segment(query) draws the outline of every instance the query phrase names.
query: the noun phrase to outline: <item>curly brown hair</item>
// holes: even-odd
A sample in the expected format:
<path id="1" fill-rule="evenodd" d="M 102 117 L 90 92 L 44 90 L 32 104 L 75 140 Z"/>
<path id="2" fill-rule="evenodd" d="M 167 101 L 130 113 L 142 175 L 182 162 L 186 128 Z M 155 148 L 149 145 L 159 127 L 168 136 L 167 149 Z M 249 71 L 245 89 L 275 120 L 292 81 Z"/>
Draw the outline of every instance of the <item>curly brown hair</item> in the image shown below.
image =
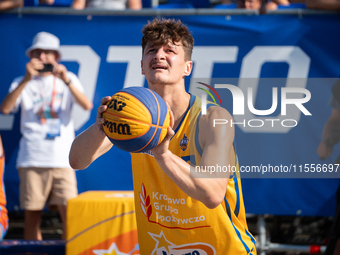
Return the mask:
<path id="1" fill-rule="evenodd" d="M 162 19 L 160 20 L 156 18 L 149 22 L 143 27 L 142 31 L 143 35 L 142 40 L 142 46 L 143 54 L 145 48 L 148 43 L 151 43 L 155 45 L 164 45 L 170 42 L 174 43 L 181 42 L 184 48 L 185 56 L 185 60 L 187 61 L 191 60 L 192 51 L 193 51 L 194 40 L 187 26 L 184 25 L 180 20 L 170 19 Z"/>

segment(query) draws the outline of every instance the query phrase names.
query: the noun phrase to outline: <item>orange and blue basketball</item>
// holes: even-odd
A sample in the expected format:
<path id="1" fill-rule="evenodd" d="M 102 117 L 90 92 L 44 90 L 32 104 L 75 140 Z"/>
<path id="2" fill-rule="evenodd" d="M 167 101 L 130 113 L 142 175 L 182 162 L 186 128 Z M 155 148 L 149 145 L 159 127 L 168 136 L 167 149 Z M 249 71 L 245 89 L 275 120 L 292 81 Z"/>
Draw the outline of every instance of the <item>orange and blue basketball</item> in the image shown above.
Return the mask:
<path id="1" fill-rule="evenodd" d="M 154 148 L 163 140 L 167 133 L 167 129 L 170 123 L 170 113 L 164 100 L 155 92 L 147 88 L 141 87 L 130 87 L 122 90 L 113 95 L 111 99 L 107 104 L 107 109 L 103 114 L 104 121 L 103 128 L 105 133 L 112 143 L 117 147 L 125 151 L 132 152 L 145 152 Z"/>

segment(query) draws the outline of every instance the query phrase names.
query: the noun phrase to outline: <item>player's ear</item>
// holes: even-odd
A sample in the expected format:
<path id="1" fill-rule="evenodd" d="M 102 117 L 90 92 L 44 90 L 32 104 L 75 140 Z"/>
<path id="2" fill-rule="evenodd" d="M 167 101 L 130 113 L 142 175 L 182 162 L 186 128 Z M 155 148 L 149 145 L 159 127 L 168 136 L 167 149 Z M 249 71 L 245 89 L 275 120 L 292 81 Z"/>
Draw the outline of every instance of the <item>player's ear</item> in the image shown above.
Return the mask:
<path id="1" fill-rule="evenodd" d="M 144 75 L 145 74 L 143 68 L 143 60 L 141 60 L 141 74 Z"/>
<path id="2" fill-rule="evenodd" d="M 191 73 L 193 64 L 192 61 L 186 61 L 184 73 L 184 76 L 189 76 Z"/>

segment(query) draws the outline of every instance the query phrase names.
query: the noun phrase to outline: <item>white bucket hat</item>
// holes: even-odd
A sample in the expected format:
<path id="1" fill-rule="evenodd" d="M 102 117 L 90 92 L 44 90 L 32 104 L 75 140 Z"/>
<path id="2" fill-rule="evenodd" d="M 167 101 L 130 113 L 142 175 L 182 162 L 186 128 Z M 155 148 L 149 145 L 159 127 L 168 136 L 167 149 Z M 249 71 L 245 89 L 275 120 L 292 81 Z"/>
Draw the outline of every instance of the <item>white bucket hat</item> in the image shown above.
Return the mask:
<path id="1" fill-rule="evenodd" d="M 27 49 L 25 53 L 28 58 L 30 58 L 30 52 L 33 50 L 37 49 L 50 50 L 56 50 L 61 57 L 60 48 L 60 40 L 54 35 L 50 33 L 46 32 L 38 32 L 33 39 L 32 46 Z"/>

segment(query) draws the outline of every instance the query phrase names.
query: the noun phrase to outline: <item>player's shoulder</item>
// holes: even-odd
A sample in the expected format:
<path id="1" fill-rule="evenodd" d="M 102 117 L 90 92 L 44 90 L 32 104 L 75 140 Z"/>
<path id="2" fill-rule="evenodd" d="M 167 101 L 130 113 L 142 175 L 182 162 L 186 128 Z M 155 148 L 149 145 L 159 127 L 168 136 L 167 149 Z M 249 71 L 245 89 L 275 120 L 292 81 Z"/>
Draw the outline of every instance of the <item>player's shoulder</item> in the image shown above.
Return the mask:
<path id="1" fill-rule="evenodd" d="M 234 127 L 232 123 L 234 123 L 231 115 L 228 110 L 222 107 L 218 106 L 212 106 L 207 109 L 206 114 L 201 116 L 199 123 L 199 130 L 204 130 L 204 132 L 199 132 L 199 140 L 202 145 L 205 145 L 208 141 L 209 143 L 213 142 L 219 145 L 221 141 L 233 141 L 234 137 Z"/>
<path id="2" fill-rule="evenodd" d="M 204 130 L 204 132 L 200 132 L 199 137 L 204 144 L 204 140 L 210 139 L 212 135 L 218 137 L 222 138 L 229 137 L 233 137 L 234 127 L 231 123 L 234 122 L 231 115 L 228 110 L 222 107 L 218 106 L 212 106 L 207 109 L 206 114 L 201 116 L 200 120 L 198 125 L 200 130 Z"/>
<path id="3" fill-rule="evenodd" d="M 210 121 L 216 119 L 222 119 L 231 120 L 232 118 L 232 117 L 228 110 L 222 107 L 218 106 L 212 106 L 208 108 L 206 112 L 206 118 L 203 118 L 203 120 L 205 119 Z"/>

